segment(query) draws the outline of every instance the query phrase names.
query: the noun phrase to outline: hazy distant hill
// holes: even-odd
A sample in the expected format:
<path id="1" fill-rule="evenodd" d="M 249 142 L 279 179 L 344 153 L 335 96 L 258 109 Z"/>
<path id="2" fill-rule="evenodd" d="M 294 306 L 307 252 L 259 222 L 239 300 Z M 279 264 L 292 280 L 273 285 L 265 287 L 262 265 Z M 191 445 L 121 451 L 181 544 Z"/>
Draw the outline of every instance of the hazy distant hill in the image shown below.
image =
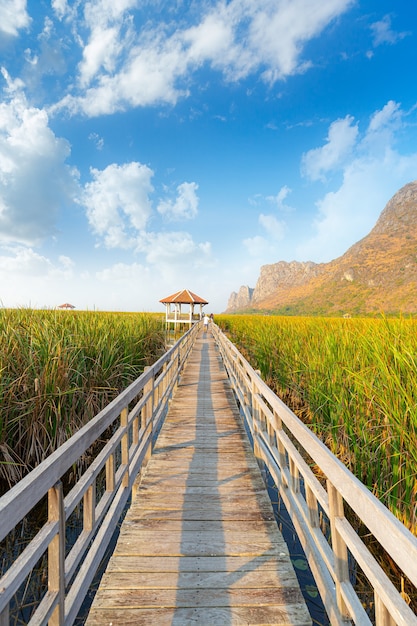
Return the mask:
<path id="1" fill-rule="evenodd" d="M 328 263 L 317 264 L 310 262 L 303 263 L 295 261 L 288 263 L 283 261 L 261 267 L 260 275 L 255 288 L 241 287 L 238 293 L 231 293 L 226 312 L 264 311 L 291 314 L 365 314 L 381 312 L 390 313 L 417 313 L 417 180 L 401 188 L 386 205 L 372 231 L 364 238 L 355 244 L 342 256 Z"/>

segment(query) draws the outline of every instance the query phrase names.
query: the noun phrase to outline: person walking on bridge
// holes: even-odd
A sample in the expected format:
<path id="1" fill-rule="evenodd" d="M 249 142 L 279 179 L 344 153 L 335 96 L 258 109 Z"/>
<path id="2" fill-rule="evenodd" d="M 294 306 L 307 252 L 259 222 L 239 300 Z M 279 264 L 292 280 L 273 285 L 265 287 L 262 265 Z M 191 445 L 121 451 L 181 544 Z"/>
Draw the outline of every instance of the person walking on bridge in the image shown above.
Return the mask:
<path id="1" fill-rule="evenodd" d="M 203 321 L 204 327 L 204 332 L 207 332 L 208 328 L 209 320 L 209 318 L 207 314 L 204 317 Z"/>

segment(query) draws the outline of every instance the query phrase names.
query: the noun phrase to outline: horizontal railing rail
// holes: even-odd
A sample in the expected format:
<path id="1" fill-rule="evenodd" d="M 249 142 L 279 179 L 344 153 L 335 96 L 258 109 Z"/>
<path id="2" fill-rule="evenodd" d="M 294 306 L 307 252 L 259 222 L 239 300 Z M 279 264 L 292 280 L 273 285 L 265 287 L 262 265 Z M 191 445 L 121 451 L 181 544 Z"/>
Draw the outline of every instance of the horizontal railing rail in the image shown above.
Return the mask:
<path id="1" fill-rule="evenodd" d="M 191 319 L 197 321 L 201 319 L 201 315 L 198 313 L 192 313 L 194 314 L 186 313 L 181 313 L 171 312 L 167 314 L 166 315 L 166 319 L 171 321 L 178 320 L 183 320 L 185 321 Z"/>
<path id="2" fill-rule="evenodd" d="M 16 485 L 0 498 L 0 542 L 42 502 L 47 500 L 47 519 L 35 536 L 0 579 L 0 626 L 9 625 L 10 602 L 40 560 L 47 555 L 47 589 L 30 619 L 30 624 L 73 624 L 130 496 L 137 475 L 145 466 L 152 452 L 153 443 L 199 329 L 197 323 L 168 351 L 104 409 Z M 69 519 L 78 506 L 82 520 L 81 529 L 71 548 L 66 544 L 66 532 Z M 65 496 L 63 486 L 68 469 L 84 466 L 87 454 L 92 460 Z M 100 446 L 94 445 L 108 432 L 108 440 Z"/>
<path id="3" fill-rule="evenodd" d="M 291 518 L 305 553 L 324 605 L 332 625 L 357 624 L 363 626 L 374 623 L 378 626 L 417 626 L 417 618 L 400 591 L 391 582 L 345 515 L 346 504 L 413 585 L 417 588 L 417 539 L 328 449 L 271 390 L 219 328 L 214 323 L 212 329 L 236 396 L 251 434 L 255 454 L 271 475 Z M 375 618 L 371 621 L 350 579 L 349 564 L 353 560 L 367 578 L 374 595 Z M 328 520 L 329 534 L 321 522 L 324 516 Z M 318 470 L 313 473 L 310 465 L 315 465 Z"/>

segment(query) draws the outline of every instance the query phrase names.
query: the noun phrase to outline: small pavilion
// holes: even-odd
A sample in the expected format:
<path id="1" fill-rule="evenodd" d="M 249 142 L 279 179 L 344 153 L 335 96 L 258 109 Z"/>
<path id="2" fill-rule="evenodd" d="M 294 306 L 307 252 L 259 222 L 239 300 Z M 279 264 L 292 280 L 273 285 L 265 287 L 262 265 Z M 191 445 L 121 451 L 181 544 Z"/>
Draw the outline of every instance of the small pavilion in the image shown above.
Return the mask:
<path id="1" fill-rule="evenodd" d="M 184 289 L 160 300 L 161 303 L 165 304 L 166 310 L 166 325 L 168 329 L 172 323 L 174 326 L 174 330 L 179 329 L 183 325 L 191 325 L 201 319 L 203 307 L 209 303 L 199 296 L 187 289 Z M 188 307 L 188 310 L 184 310 L 183 307 Z"/>

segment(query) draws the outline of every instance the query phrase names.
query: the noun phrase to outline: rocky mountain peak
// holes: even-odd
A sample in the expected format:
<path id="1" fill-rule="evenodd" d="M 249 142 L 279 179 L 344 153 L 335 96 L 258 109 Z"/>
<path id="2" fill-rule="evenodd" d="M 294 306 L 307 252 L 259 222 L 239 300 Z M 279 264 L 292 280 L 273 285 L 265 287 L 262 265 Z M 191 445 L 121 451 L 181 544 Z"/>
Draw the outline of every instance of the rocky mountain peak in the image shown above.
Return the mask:
<path id="1" fill-rule="evenodd" d="M 326 315 L 350 313 L 363 314 L 374 312 L 399 313 L 417 312 L 417 180 L 402 187 L 386 205 L 374 227 L 368 235 L 348 249 L 344 255 L 328 263 L 316 264 L 312 262 L 281 262 L 261 267 L 259 277 L 254 290 L 246 286 L 239 291 L 240 296 L 229 299 L 227 313 L 250 310 Z"/>
<path id="2" fill-rule="evenodd" d="M 410 231 L 409 229 L 415 230 L 417 223 L 417 180 L 404 186 L 392 197 L 383 210 L 375 226 L 369 235 L 377 235 L 385 233 L 394 234 L 399 234 Z"/>

